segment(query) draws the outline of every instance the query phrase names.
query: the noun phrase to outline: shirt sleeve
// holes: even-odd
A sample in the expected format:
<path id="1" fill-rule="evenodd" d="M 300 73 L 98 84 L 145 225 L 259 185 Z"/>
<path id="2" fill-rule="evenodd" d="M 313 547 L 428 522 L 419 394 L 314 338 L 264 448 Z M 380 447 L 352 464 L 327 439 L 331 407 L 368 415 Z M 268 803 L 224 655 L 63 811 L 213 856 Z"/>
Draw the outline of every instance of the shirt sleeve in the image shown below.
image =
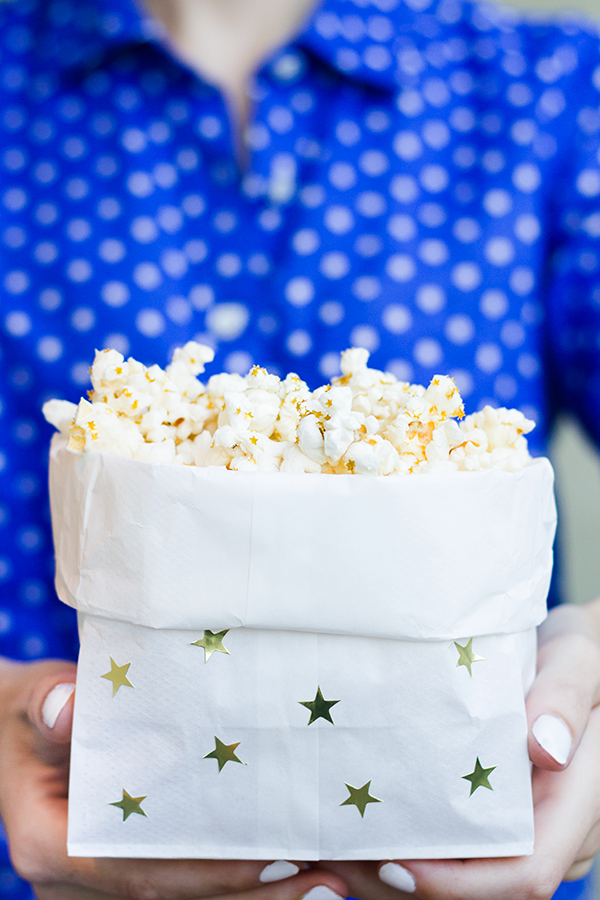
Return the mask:
<path id="1" fill-rule="evenodd" d="M 555 412 L 567 412 L 576 415 L 596 445 L 600 445 L 600 76 L 600 39 L 589 33 L 573 37 L 569 45 L 576 63 L 568 88 L 551 87 L 557 101 L 562 95 L 568 108 L 572 110 L 571 131 L 562 144 L 562 161 L 550 194 L 549 220 L 551 224 L 547 291 L 546 362 L 550 399 Z"/>

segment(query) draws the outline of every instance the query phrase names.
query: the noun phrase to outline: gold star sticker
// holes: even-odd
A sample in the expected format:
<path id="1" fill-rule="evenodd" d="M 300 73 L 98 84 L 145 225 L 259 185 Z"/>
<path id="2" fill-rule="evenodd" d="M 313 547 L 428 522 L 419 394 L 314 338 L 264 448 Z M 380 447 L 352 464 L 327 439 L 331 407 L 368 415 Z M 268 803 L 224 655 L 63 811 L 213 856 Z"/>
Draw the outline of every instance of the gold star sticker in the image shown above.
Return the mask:
<path id="1" fill-rule="evenodd" d="M 191 643 L 194 646 L 198 646 L 204 648 L 205 654 L 205 662 L 206 664 L 214 652 L 221 652 L 229 655 L 229 651 L 225 647 L 222 642 L 229 629 L 215 633 L 205 629 L 203 638 Z"/>
<path id="2" fill-rule="evenodd" d="M 136 797 L 137 798 L 131 797 L 127 791 L 123 789 L 123 797 L 121 801 L 115 802 L 108 804 L 121 809 L 123 813 L 123 822 L 133 813 L 135 813 L 147 817 L 147 814 L 141 809 L 141 802 L 146 799 L 146 796 Z"/>
<path id="3" fill-rule="evenodd" d="M 331 717 L 330 708 L 340 702 L 339 700 L 329 701 L 324 699 L 319 685 L 314 701 L 297 701 L 303 706 L 310 710 L 311 715 L 308 724 L 309 725 L 319 718 L 325 719 L 335 725 Z"/>
<path id="4" fill-rule="evenodd" d="M 207 759 L 212 758 L 217 759 L 219 771 L 220 772 L 228 761 L 231 761 L 243 764 L 241 760 L 236 756 L 235 751 L 239 745 L 240 742 L 234 743 L 230 745 L 226 745 L 215 736 L 215 750 L 207 754 L 202 758 Z"/>
<path id="5" fill-rule="evenodd" d="M 113 698 L 121 686 L 128 686 L 132 688 L 134 687 L 126 676 L 131 663 L 128 663 L 122 666 L 118 666 L 114 661 L 112 657 L 110 657 L 111 667 L 111 671 L 101 676 L 101 677 L 111 681 L 113 686 Z"/>
<path id="6" fill-rule="evenodd" d="M 355 805 L 360 813 L 361 817 L 364 817 L 366 807 L 368 803 L 382 802 L 382 801 L 370 795 L 369 791 L 371 780 L 360 788 L 357 789 L 346 783 L 345 784 L 351 795 L 339 805 Z"/>
<path id="7" fill-rule="evenodd" d="M 469 675 L 472 676 L 472 672 L 471 667 L 474 662 L 481 661 L 486 658 L 479 656 L 473 652 L 472 647 L 473 638 L 470 638 L 468 642 L 464 647 L 455 641 L 454 644 L 459 654 L 459 658 L 456 665 L 457 667 L 464 666 L 468 669 Z"/>
<path id="8" fill-rule="evenodd" d="M 470 797 L 478 787 L 484 787 L 493 790 L 493 789 L 489 782 L 488 777 L 494 770 L 497 766 L 493 766 L 489 768 L 483 768 L 480 763 L 479 758 L 477 757 L 474 771 L 468 775 L 463 776 L 461 777 L 471 782 Z"/>

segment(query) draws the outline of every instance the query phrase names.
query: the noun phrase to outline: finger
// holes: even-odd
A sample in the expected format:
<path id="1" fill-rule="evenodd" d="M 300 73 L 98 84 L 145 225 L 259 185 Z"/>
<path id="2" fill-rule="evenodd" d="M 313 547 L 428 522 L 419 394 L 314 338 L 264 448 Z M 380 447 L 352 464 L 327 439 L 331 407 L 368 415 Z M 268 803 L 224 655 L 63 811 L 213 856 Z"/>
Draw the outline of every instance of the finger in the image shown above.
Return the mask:
<path id="1" fill-rule="evenodd" d="M 538 656 L 538 673 L 527 699 L 526 707 L 529 730 L 528 746 L 530 757 L 535 766 L 556 771 L 569 764 L 585 730 L 591 709 L 600 701 L 600 647 L 594 639 L 583 633 L 570 633 L 557 635 L 541 646 Z"/>
<path id="2" fill-rule="evenodd" d="M 491 900 L 525 900 L 530 897 L 551 898 L 600 818 L 600 775 L 598 764 L 597 748 L 600 741 L 600 708 L 592 712 L 589 724 L 572 765 L 560 772 L 534 770 L 535 823 L 536 843 L 535 853 L 528 857 L 488 860 L 396 861 L 415 878 L 415 895 L 424 900 Z"/>
<path id="3" fill-rule="evenodd" d="M 563 881 L 568 881 L 579 880 L 589 873 L 594 864 L 594 856 L 585 860 L 579 861 L 572 865 L 564 876 Z"/>
<path id="4" fill-rule="evenodd" d="M 57 764 L 67 758 L 71 736 L 75 686 L 76 666 L 64 664 L 54 670 L 41 676 L 33 685 L 27 705 L 27 720 L 34 729 L 31 737 L 35 750 L 41 759 L 50 764 Z"/>

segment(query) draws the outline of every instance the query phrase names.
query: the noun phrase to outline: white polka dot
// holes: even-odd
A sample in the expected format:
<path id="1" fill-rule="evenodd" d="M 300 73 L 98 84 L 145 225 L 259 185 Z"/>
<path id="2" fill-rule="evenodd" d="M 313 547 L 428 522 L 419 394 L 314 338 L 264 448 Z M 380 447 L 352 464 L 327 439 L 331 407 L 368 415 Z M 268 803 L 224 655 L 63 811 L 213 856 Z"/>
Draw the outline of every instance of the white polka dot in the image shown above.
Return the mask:
<path id="1" fill-rule="evenodd" d="M 405 359 L 396 358 L 396 359 L 389 360 L 385 367 L 385 371 L 395 376 L 400 382 L 412 382 L 413 378 L 413 366 Z"/>
<path id="2" fill-rule="evenodd" d="M 320 247 L 320 238 L 318 232 L 314 229 L 306 228 L 298 231 L 293 235 L 292 242 L 292 246 L 296 253 L 303 256 L 312 254 Z"/>
<path id="3" fill-rule="evenodd" d="M 424 110 L 425 106 L 422 96 L 417 90 L 405 89 L 398 94 L 397 104 L 398 108 L 401 113 L 409 118 L 413 118 L 419 115 Z"/>
<path id="4" fill-rule="evenodd" d="M 128 354 L 130 347 L 129 339 L 123 334 L 119 333 L 111 333 L 106 335 L 102 344 L 102 349 L 114 349 L 124 355 Z"/>
<path id="5" fill-rule="evenodd" d="M 405 306 L 401 304 L 390 304 L 383 310 L 382 317 L 382 321 L 385 328 L 393 334 L 403 334 L 411 328 L 412 324 L 412 316 L 409 309 Z"/>
<path id="6" fill-rule="evenodd" d="M 381 291 L 381 284 L 378 277 L 365 275 L 359 277 L 353 282 L 352 289 L 352 293 L 360 300 L 366 302 L 370 302 L 376 299 L 379 295 Z"/>
<path id="7" fill-rule="evenodd" d="M 147 308 L 140 310 L 136 316 L 135 322 L 137 330 L 146 337 L 151 338 L 157 337 L 164 332 L 166 325 L 164 317 L 160 311 L 156 309 Z"/>
<path id="8" fill-rule="evenodd" d="M 229 234 L 237 227 L 238 221 L 236 215 L 229 210 L 221 210 L 214 216 L 213 223 L 214 226 L 217 231 L 222 234 Z"/>
<path id="9" fill-rule="evenodd" d="M 413 352 L 415 358 L 419 365 L 429 368 L 439 366 L 443 359 L 443 354 L 441 346 L 437 340 L 430 338 L 422 338 L 416 342 Z"/>
<path id="10" fill-rule="evenodd" d="M 456 238 L 463 243 L 472 243 L 479 239 L 481 235 L 481 227 L 477 220 L 470 218 L 459 218 L 454 224 L 453 229 L 453 233 Z"/>
<path id="11" fill-rule="evenodd" d="M 477 367 L 488 374 L 496 371 L 501 367 L 503 359 L 501 351 L 497 344 L 485 342 L 476 349 L 475 360 Z"/>
<path id="12" fill-rule="evenodd" d="M 421 286 L 418 290 L 415 298 L 417 306 L 424 312 L 431 315 L 439 312 L 444 306 L 446 302 L 446 298 L 444 290 L 438 285 L 431 284 Z"/>
<path id="13" fill-rule="evenodd" d="M 443 206 L 437 203 L 429 202 L 421 205 L 417 211 L 419 221 L 427 227 L 432 228 L 436 228 L 444 224 L 447 218 L 447 214 Z"/>
<path id="14" fill-rule="evenodd" d="M 307 355 L 312 348 L 312 339 L 310 335 L 306 330 L 298 329 L 289 334 L 286 340 L 286 346 L 288 351 L 294 356 L 301 357 Z"/>
<path id="15" fill-rule="evenodd" d="M 535 285 L 535 276 L 533 271 L 527 267 L 518 267 L 511 272 L 510 281 L 510 286 L 513 292 L 520 296 L 525 296 L 531 292 Z"/>
<path id="16" fill-rule="evenodd" d="M 465 169 L 469 169 L 473 167 L 477 161 L 477 156 L 473 147 L 462 145 L 464 146 L 457 147 L 453 155 L 453 162 L 459 167 Z"/>
<path id="17" fill-rule="evenodd" d="M 209 140 L 213 140 L 221 134 L 222 130 L 222 123 L 218 117 L 210 115 L 202 116 L 197 125 L 197 129 L 201 136 Z"/>
<path id="18" fill-rule="evenodd" d="M 16 212 L 24 208 L 28 202 L 28 197 L 26 193 L 23 189 L 14 187 L 7 190 L 3 196 L 3 203 L 5 207 L 11 211 Z"/>
<path id="19" fill-rule="evenodd" d="M 436 239 L 428 239 L 421 242 L 418 249 L 419 258 L 428 265 L 433 266 L 439 266 L 444 264 L 449 258 L 449 251 L 447 246 L 443 241 Z"/>
<path id="20" fill-rule="evenodd" d="M 392 180 L 390 186 L 390 193 L 392 197 L 402 203 L 410 203 L 418 197 L 419 193 L 419 189 L 416 181 L 411 175 L 397 175 Z"/>
<path id="21" fill-rule="evenodd" d="M 94 311 L 88 307 L 77 307 L 71 315 L 71 324 L 74 329 L 81 332 L 85 332 L 94 327 L 96 319 Z"/>
<path id="22" fill-rule="evenodd" d="M 530 379 L 536 376 L 539 372 L 541 367 L 539 359 L 532 354 L 526 353 L 519 354 L 517 361 L 517 368 L 520 374 L 525 378 Z"/>
<path id="23" fill-rule="evenodd" d="M 345 312 L 343 305 L 337 301 L 326 301 L 319 309 L 319 318 L 326 324 L 330 326 L 338 325 L 343 320 Z"/>
<path id="24" fill-rule="evenodd" d="M 386 264 L 386 273 L 395 281 L 403 283 L 411 280 L 416 275 L 416 266 L 414 260 L 409 256 L 402 254 L 394 254 L 388 260 Z"/>
<path id="25" fill-rule="evenodd" d="M 76 242 L 80 242 L 86 240 L 91 234 L 92 230 L 90 222 L 85 219 L 79 218 L 70 220 L 67 225 L 67 234 L 70 239 Z"/>
<path id="26" fill-rule="evenodd" d="M 102 241 L 101 242 L 98 249 L 98 255 L 105 262 L 113 264 L 120 262 L 125 257 L 126 253 L 125 245 L 122 241 L 115 239 L 109 238 Z"/>
<path id="27" fill-rule="evenodd" d="M 247 264 L 248 270 L 254 275 L 258 277 L 263 277 L 267 275 L 271 268 L 271 260 L 264 254 L 260 253 L 250 254 Z"/>
<path id="28" fill-rule="evenodd" d="M 63 301 L 60 291 L 54 288 L 47 288 L 40 292 L 39 301 L 41 308 L 47 311 L 53 311 L 59 308 Z"/>
<path id="29" fill-rule="evenodd" d="M 208 248 L 205 242 L 199 239 L 193 239 L 185 243 L 183 248 L 186 256 L 189 261 L 196 264 L 202 262 L 206 257 L 208 253 Z"/>
<path id="30" fill-rule="evenodd" d="M 190 302 L 184 296 L 173 296 L 168 298 L 165 305 L 165 311 L 167 316 L 171 321 L 180 326 L 187 325 L 192 320 L 193 314 Z"/>
<path id="31" fill-rule="evenodd" d="M 319 373 L 329 380 L 337 376 L 341 373 L 340 366 L 340 354 L 336 352 L 328 352 L 321 357 L 318 364 Z"/>
<path id="32" fill-rule="evenodd" d="M 380 237 L 374 234 L 363 234 L 358 236 L 354 245 L 354 249 L 357 254 L 365 258 L 371 258 L 379 254 L 383 248 L 383 243 Z"/>
<path id="33" fill-rule="evenodd" d="M 230 278 L 238 275 L 242 267 L 242 263 L 240 257 L 234 253 L 223 253 L 216 259 L 216 271 L 223 277 Z"/>
<path id="34" fill-rule="evenodd" d="M 9 312 L 5 319 L 5 327 L 8 333 L 15 337 L 22 337 L 29 333 L 32 327 L 31 319 L 28 314 L 22 311 Z"/>
<path id="35" fill-rule="evenodd" d="M 514 229 L 516 236 L 524 243 L 530 245 L 537 241 L 541 234 L 541 225 L 539 220 L 534 214 L 523 214 L 516 218 Z"/>
<path id="36" fill-rule="evenodd" d="M 499 150 L 489 150 L 484 153 L 482 157 L 482 165 L 485 170 L 492 174 L 498 174 L 505 167 L 506 163 L 504 156 Z"/>
<path id="37" fill-rule="evenodd" d="M 419 176 L 422 186 L 430 193 L 438 193 L 446 189 L 449 183 L 449 175 L 447 171 L 443 166 L 437 165 L 429 165 L 421 169 Z"/>
<path id="38" fill-rule="evenodd" d="M 188 269 L 188 260 L 184 252 L 175 248 L 168 248 L 161 253 L 160 258 L 160 264 L 163 271 L 173 279 L 177 279 L 184 276 Z"/>
<path id="39" fill-rule="evenodd" d="M 367 128 L 373 132 L 380 133 L 388 129 L 390 125 L 390 117 L 386 111 L 375 109 L 368 112 L 365 117 L 365 123 Z"/>
<path id="40" fill-rule="evenodd" d="M 361 134 L 358 125 L 353 120 L 341 120 L 336 127 L 336 136 L 338 141 L 345 146 L 352 146 L 360 140 Z"/>
<path id="41" fill-rule="evenodd" d="M 89 384 L 89 363 L 81 361 L 73 364 L 71 367 L 69 375 L 72 382 L 78 386 L 85 387 Z"/>
<path id="42" fill-rule="evenodd" d="M 80 200 L 85 198 L 88 194 L 90 190 L 90 183 L 84 178 L 77 177 L 71 179 L 66 183 L 65 192 L 68 197 L 73 200 Z"/>
<path id="43" fill-rule="evenodd" d="M 515 187 L 524 193 L 533 193 L 538 189 L 541 183 L 541 173 L 537 165 L 530 163 L 522 163 L 514 168 L 512 180 Z"/>
<path id="44" fill-rule="evenodd" d="M 153 241 L 157 238 L 159 233 L 155 221 L 149 216 L 140 216 L 133 219 L 130 226 L 130 232 L 135 241 L 142 243 L 149 243 Z"/>
<path id="45" fill-rule="evenodd" d="M 468 370 L 458 369 L 452 369 L 449 374 L 454 380 L 463 399 L 472 394 L 475 388 L 475 383 L 472 375 Z"/>
<path id="46" fill-rule="evenodd" d="M 157 265 L 151 262 L 141 262 L 134 267 L 133 274 L 133 279 L 136 284 L 144 290 L 153 290 L 159 286 L 162 282 L 162 275 Z"/>
<path id="47" fill-rule="evenodd" d="M 387 171 L 389 167 L 389 161 L 386 155 L 382 152 L 378 150 L 368 150 L 361 154 L 358 161 L 359 167 L 363 173 L 371 177 L 378 177 Z"/>
<path id="48" fill-rule="evenodd" d="M 59 213 L 58 207 L 54 203 L 42 203 L 36 208 L 35 215 L 38 222 L 43 225 L 51 225 L 58 219 Z"/>
<path id="49" fill-rule="evenodd" d="M 345 276 L 350 271 L 350 261 L 348 257 L 345 253 L 338 251 L 332 251 L 323 255 L 320 262 L 319 269 L 324 276 L 333 280 L 337 280 Z"/>
<path id="50" fill-rule="evenodd" d="M 340 235 L 345 234 L 353 228 L 354 224 L 354 217 L 352 213 L 347 207 L 341 206 L 331 206 L 326 209 L 324 215 L 324 223 L 327 229 L 333 233 Z"/>
<path id="51" fill-rule="evenodd" d="M 68 278 L 75 283 L 83 283 L 90 280 L 93 274 L 93 270 L 89 260 L 82 258 L 72 260 L 68 265 L 66 273 Z"/>
<path id="52" fill-rule="evenodd" d="M 330 167 L 328 175 L 330 183 L 339 190 L 347 190 L 355 185 L 357 178 L 356 170 L 349 162 L 336 162 Z"/>
<path id="53" fill-rule="evenodd" d="M 485 292 L 482 296 L 480 303 L 480 307 L 481 311 L 486 318 L 492 320 L 497 320 L 505 316 L 509 308 L 509 303 L 505 293 L 499 290 L 492 289 Z"/>
<path id="54" fill-rule="evenodd" d="M 494 189 L 489 191 L 484 195 L 483 202 L 484 207 L 487 213 L 494 217 L 502 217 L 508 214 L 511 210 L 513 205 L 511 196 L 505 189 Z"/>
<path id="55" fill-rule="evenodd" d="M 350 342 L 353 347 L 362 347 L 373 353 L 379 347 L 380 339 L 377 331 L 373 326 L 362 324 L 354 327 L 350 334 Z"/>
<path id="56" fill-rule="evenodd" d="M 502 267 L 510 264 L 513 260 L 516 254 L 514 245 L 508 238 L 502 237 L 496 237 L 489 240 L 486 244 L 484 249 L 485 255 L 489 262 L 496 266 Z"/>
<path id="57" fill-rule="evenodd" d="M 476 123 L 476 119 L 472 110 L 466 107 L 458 107 L 452 111 L 449 118 L 452 128 L 460 133 L 467 133 L 474 130 Z"/>
<path id="58" fill-rule="evenodd" d="M 282 222 L 281 213 L 275 209 L 265 209 L 258 215 L 258 224 L 264 231 L 271 232 L 277 230 L 280 226 Z"/>
<path id="59" fill-rule="evenodd" d="M 581 172 L 577 179 L 577 189 L 579 193 L 586 197 L 597 197 L 600 193 L 600 170 L 594 169 L 586 169 Z"/>
<path id="60" fill-rule="evenodd" d="M 121 213 L 121 206 L 115 198 L 111 197 L 101 199 L 98 205 L 98 213 L 99 217 L 107 221 L 117 218 Z"/>
<path id="61" fill-rule="evenodd" d="M 182 204 L 182 209 L 187 216 L 191 218 L 198 218 L 204 211 L 206 207 L 206 204 L 203 198 L 197 194 L 191 194 L 184 197 Z"/>
<path id="62" fill-rule="evenodd" d="M 423 151 L 423 146 L 420 138 L 415 132 L 409 131 L 401 131 L 394 137 L 393 148 L 396 154 L 402 159 L 406 161 L 414 161 L 422 155 Z"/>
<path id="63" fill-rule="evenodd" d="M 41 338 L 36 345 L 36 351 L 39 358 L 48 363 L 55 362 L 62 356 L 63 350 L 63 345 L 58 337 L 48 335 Z"/>
<path id="64" fill-rule="evenodd" d="M 440 150 L 447 146 L 451 140 L 451 136 L 449 128 L 443 120 L 436 119 L 427 121 L 424 125 L 422 133 L 425 143 L 432 148 L 436 150 Z"/>
<path id="65" fill-rule="evenodd" d="M 233 340 L 237 338 L 245 331 L 250 318 L 248 309 L 244 304 L 235 302 L 228 302 L 213 305 L 206 314 L 206 326 L 221 340 Z"/>
<path id="66" fill-rule="evenodd" d="M 130 295 L 129 289 L 124 283 L 117 281 L 111 281 L 104 284 L 101 289 L 101 299 L 109 306 L 116 308 L 123 306 L 128 302 Z"/>
<path id="67" fill-rule="evenodd" d="M 397 214 L 390 217 L 387 228 L 388 233 L 398 241 L 408 241 L 415 237 L 417 229 L 414 219 L 407 215 Z"/>
<path id="68" fill-rule="evenodd" d="M 126 128 L 121 137 L 121 143 L 125 150 L 131 153 L 140 153 L 147 147 L 147 139 L 143 131 L 137 128 Z"/>
<path id="69" fill-rule="evenodd" d="M 7 272 L 4 278 L 4 286 L 10 295 L 11 294 L 16 295 L 25 293 L 25 292 L 29 286 L 29 275 L 19 269 L 15 269 L 11 272 Z"/>
<path id="70" fill-rule="evenodd" d="M 512 349 L 519 347 L 524 343 L 526 336 L 525 330 L 519 322 L 512 320 L 508 320 L 503 325 L 500 334 L 502 342 L 508 347 Z"/>
<path id="71" fill-rule="evenodd" d="M 366 217 L 376 217 L 384 213 L 386 208 L 386 201 L 382 194 L 371 191 L 366 191 L 359 194 L 356 200 L 356 208 L 359 213 Z"/>
<path id="72" fill-rule="evenodd" d="M 475 331 L 475 327 L 472 319 L 467 314 L 457 314 L 448 318 L 444 328 L 444 332 L 447 338 L 454 344 L 461 346 L 467 343 L 474 337 Z"/>
<path id="73" fill-rule="evenodd" d="M 204 311 L 213 303 L 215 298 L 213 288 L 207 284 L 198 284 L 193 287 L 189 294 L 189 298 L 192 305 L 197 311 Z"/>
<path id="74" fill-rule="evenodd" d="M 480 267 L 474 262 L 464 262 L 458 264 L 452 269 L 451 278 L 454 286 L 463 291 L 468 292 L 476 289 L 482 281 L 482 273 Z"/>
<path id="75" fill-rule="evenodd" d="M 512 375 L 503 373 L 497 376 L 494 381 L 494 393 L 499 399 L 505 402 L 513 399 L 517 393 L 518 387 L 516 380 Z"/>
<path id="76" fill-rule="evenodd" d="M 538 125 L 532 120 L 520 120 L 514 123 L 510 132 L 512 140 L 519 146 L 528 146 L 532 144 L 538 133 Z"/>
<path id="77" fill-rule="evenodd" d="M 148 172 L 138 171 L 130 174 L 127 179 L 126 185 L 128 192 L 139 198 L 143 198 L 148 196 L 153 193 L 154 189 L 153 181 Z"/>

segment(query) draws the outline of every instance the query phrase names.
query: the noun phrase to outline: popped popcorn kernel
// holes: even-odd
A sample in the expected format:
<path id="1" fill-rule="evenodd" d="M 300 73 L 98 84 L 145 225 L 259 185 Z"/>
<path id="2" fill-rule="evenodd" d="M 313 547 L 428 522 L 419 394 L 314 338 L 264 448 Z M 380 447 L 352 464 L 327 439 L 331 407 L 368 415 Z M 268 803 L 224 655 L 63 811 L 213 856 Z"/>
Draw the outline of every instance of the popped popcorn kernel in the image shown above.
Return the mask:
<path id="1" fill-rule="evenodd" d="M 437 472 L 474 472 L 491 468 L 514 471 L 532 463 L 525 436 L 535 425 L 518 410 L 490 407 L 466 416 L 459 390 L 451 376 L 437 374 L 427 387 L 398 381 L 394 375 L 368 367 L 369 351 L 352 347 L 341 354 L 341 376 L 313 390 L 294 372 L 282 379 L 257 365 L 245 375 L 223 373 L 212 375 L 205 384 L 197 379 L 214 357 L 213 349 L 192 340 L 174 351 L 172 360 L 164 370 L 158 365 L 148 367 L 111 349 L 97 352 L 90 370 L 92 385 L 88 400 L 82 399 L 78 405 L 53 399 L 42 408 L 47 420 L 69 438 L 68 449 L 77 455 L 97 449 L 152 463 L 225 467 L 232 470 L 317 474 L 399 476 Z"/>

